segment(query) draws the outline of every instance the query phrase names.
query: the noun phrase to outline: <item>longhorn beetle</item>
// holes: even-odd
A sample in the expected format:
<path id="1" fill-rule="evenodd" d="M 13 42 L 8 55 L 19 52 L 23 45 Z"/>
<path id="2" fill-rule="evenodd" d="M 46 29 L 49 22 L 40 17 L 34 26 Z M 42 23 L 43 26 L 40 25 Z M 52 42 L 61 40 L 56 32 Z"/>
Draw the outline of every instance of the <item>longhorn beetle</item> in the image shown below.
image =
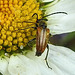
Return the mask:
<path id="1" fill-rule="evenodd" d="M 46 63 L 49 69 L 50 68 L 51 70 L 51 67 L 49 67 L 47 60 L 49 49 L 48 43 L 49 39 L 50 31 L 47 27 L 47 22 L 46 24 L 47 19 L 44 18 L 55 14 L 57 14 L 62 13 L 67 15 L 67 13 L 65 12 L 56 12 L 45 16 L 40 19 L 38 19 L 38 14 L 36 13 L 33 14 L 32 17 L 35 15 L 37 16 L 36 20 L 37 18 L 35 25 L 37 26 L 35 27 L 31 27 L 29 28 L 33 28 L 37 30 L 36 34 L 36 38 L 33 39 L 28 42 L 30 42 L 36 39 L 36 56 L 41 56 L 41 55 L 44 51 L 47 46 L 47 53 L 45 59 Z M 22 21 L 28 23 L 32 23 L 34 22 L 30 22 Z"/>

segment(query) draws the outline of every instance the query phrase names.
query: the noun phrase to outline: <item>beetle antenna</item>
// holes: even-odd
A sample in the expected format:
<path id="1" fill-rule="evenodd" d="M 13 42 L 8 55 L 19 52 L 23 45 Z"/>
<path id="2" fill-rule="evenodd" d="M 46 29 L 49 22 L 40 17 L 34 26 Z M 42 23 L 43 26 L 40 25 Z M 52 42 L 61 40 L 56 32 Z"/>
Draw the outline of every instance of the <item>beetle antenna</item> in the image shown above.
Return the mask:
<path id="1" fill-rule="evenodd" d="M 31 16 L 33 17 L 35 14 L 37 17 L 36 19 L 38 20 L 38 15 L 39 14 L 35 13 Z"/>
<path id="2" fill-rule="evenodd" d="M 56 14 L 64 14 L 68 15 L 68 13 L 64 12 L 54 12 L 56 13 L 52 13 L 47 15 L 43 17 L 41 18 L 43 18 Z"/>
<path id="3" fill-rule="evenodd" d="M 23 21 L 23 22 L 28 23 L 33 23 L 36 24 L 33 22 Z M 17 23 L 22 23 L 18 21 Z"/>

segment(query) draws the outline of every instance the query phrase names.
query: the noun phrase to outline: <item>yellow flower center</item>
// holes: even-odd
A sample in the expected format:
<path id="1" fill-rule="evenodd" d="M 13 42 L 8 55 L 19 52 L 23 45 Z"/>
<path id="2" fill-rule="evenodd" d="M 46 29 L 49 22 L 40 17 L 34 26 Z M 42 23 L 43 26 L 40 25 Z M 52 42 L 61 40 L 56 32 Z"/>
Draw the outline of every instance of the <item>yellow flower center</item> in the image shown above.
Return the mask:
<path id="1" fill-rule="evenodd" d="M 29 28 L 31 27 L 35 27 L 36 18 L 37 16 L 32 17 L 33 14 L 36 13 L 38 14 L 38 19 L 39 19 L 41 18 L 42 10 L 39 9 L 39 5 L 40 3 L 35 0 L 0 0 L 0 48 L 1 52 L 3 50 L 6 52 L 10 52 L 18 50 L 20 50 L 20 46 L 21 46 L 25 47 L 27 44 L 29 40 L 33 39 L 36 35 L 36 30 L 33 28 Z M 33 23 L 25 23 L 27 22 L 35 22 Z"/>

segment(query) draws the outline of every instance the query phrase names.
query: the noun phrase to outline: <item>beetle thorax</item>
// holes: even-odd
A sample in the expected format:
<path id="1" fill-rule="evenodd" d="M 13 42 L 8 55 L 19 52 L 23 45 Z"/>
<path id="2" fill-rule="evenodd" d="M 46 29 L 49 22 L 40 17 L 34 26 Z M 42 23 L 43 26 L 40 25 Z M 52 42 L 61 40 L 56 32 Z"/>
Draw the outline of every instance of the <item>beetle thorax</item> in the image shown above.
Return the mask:
<path id="1" fill-rule="evenodd" d="M 42 27 L 44 30 L 47 26 L 47 25 L 46 21 L 42 20 L 40 20 L 39 23 L 39 27 Z"/>

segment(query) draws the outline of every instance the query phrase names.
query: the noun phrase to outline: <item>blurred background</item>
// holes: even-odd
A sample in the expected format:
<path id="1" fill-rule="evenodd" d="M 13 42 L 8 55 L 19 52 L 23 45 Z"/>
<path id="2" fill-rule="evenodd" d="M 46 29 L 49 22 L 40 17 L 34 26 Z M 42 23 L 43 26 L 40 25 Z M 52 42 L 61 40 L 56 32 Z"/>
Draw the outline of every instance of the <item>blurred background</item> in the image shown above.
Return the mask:
<path id="1" fill-rule="evenodd" d="M 51 37 L 50 38 L 50 43 L 54 44 L 55 45 L 67 47 L 73 50 L 74 52 L 75 50 L 75 32 L 70 32 L 72 33 L 68 33 L 59 35 L 55 35 Z"/>

